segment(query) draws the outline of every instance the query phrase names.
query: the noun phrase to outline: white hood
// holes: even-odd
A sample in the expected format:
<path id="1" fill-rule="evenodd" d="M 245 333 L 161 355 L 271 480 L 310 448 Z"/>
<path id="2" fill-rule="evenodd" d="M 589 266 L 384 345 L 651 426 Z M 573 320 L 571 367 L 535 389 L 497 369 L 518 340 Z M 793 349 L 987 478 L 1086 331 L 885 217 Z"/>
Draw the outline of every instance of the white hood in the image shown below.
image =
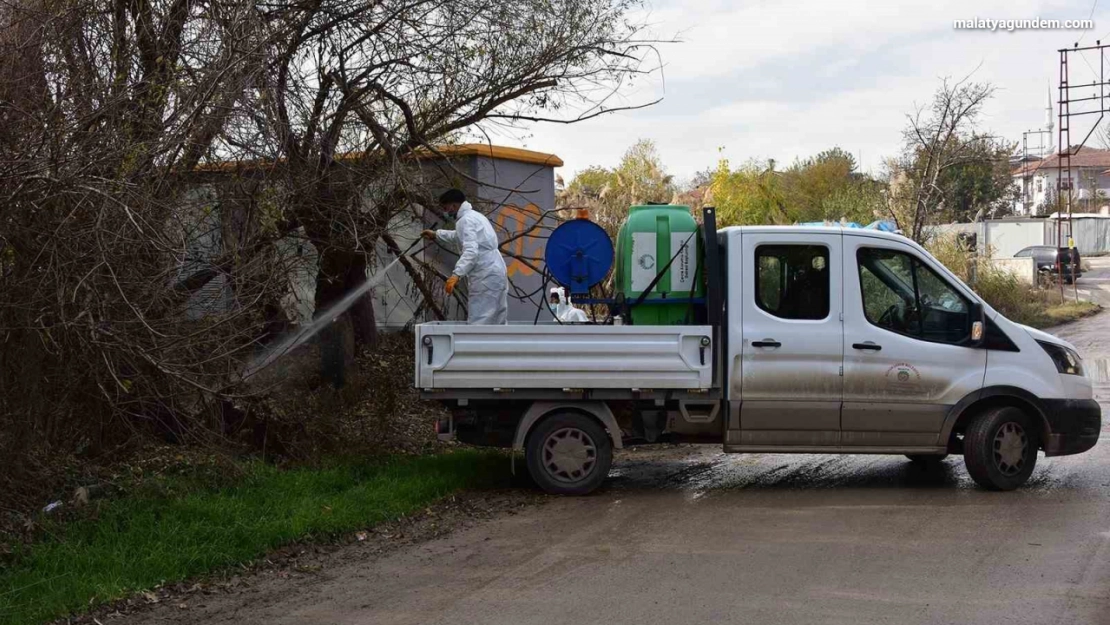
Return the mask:
<path id="1" fill-rule="evenodd" d="M 1061 345 L 1078 352 L 1074 345 L 1069 342 L 1050 334 L 1023 324 L 1018 324 L 1014 323 L 1024 330 L 1035 340 Z"/>

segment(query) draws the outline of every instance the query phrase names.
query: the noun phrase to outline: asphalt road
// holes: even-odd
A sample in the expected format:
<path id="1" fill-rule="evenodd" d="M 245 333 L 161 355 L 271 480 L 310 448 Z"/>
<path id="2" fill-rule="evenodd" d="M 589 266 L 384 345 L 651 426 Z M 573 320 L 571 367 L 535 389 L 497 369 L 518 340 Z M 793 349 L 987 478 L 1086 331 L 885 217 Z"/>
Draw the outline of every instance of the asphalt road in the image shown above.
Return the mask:
<path id="1" fill-rule="evenodd" d="M 1110 307 L 1110 256 L 1105 257 L 1097 257 L 1084 260 L 1084 264 L 1089 266 L 1089 270 L 1077 281 L 1075 286 L 1080 298 L 1096 302 L 1105 307 Z"/>
<path id="2" fill-rule="evenodd" d="M 936 471 L 919 470 L 898 456 L 724 455 L 712 447 L 646 448 L 622 453 L 604 490 L 585 498 L 555 498 L 520 514 L 497 519 L 374 560 L 350 563 L 325 572 L 310 582 L 270 586 L 251 596 L 215 600 L 201 611 L 149 613 L 148 621 L 254 624 L 429 624 L 436 623 L 527 624 L 846 623 L 1008 623 L 1063 624 L 1110 623 L 1110 425 L 1101 442 L 1085 455 L 1040 460 L 1027 487 L 1007 494 L 977 489 L 958 458 L 950 458 Z M 1106 412 L 1110 405 L 1110 311 L 1056 331 L 1079 345 L 1098 380 L 1098 397 Z"/>

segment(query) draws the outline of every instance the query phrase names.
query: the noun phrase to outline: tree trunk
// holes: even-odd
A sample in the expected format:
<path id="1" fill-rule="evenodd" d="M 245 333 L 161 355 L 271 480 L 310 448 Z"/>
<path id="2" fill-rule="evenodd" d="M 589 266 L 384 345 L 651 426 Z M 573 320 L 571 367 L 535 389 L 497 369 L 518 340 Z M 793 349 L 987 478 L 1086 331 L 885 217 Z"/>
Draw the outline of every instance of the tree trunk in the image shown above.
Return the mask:
<path id="1" fill-rule="evenodd" d="M 356 350 L 367 349 L 372 349 L 377 346 L 378 337 L 372 293 L 368 292 L 357 298 L 348 311 L 353 326 Z M 345 292 L 348 293 L 362 286 L 367 279 L 367 257 L 363 254 L 349 254 L 344 277 Z"/>
<path id="2" fill-rule="evenodd" d="M 325 247 L 320 253 L 315 295 L 315 319 L 319 319 L 328 309 L 333 304 L 341 299 L 345 290 L 345 268 L 340 252 Z M 329 320 L 327 325 L 318 335 L 321 360 L 321 375 L 336 388 L 342 387 L 344 383 L 345 354 L 343 353 L 342 338 L 335 320 Z"/>
<path id="3" fill-rule="evenodd" d="M 321 312 L 365 284 L 367 263 L 364 254 L 354 254 L 339 250 L 325 250 L 320 255 L 315 297 L 315 310 Z M 354 328 L 356 345 L 360 347 L 373 347 L 377 344 L 378 336 L 371 293 L 364 293 L 344 312 L 349 315 Z"/>
<path id="4" fill-rule="evenodd" d="M 364 284 L 366 280 L 366 257 L 361 254 L 353 254 L 345 251 L 325 248 L 320 255 L 315 297 L 315 308 L 317 318 L 330 307 Z M 338 321 L 334 321 L 319 333 L 321 350 L 321 374 L 337 388 L 343 385 L 345 376 L 344 371 L 347 355 Z M 347 315 L 353 327 L 355 351 L 376 346 L 378 338 L 372 296 L 364 292 L 342 315 Z"/>

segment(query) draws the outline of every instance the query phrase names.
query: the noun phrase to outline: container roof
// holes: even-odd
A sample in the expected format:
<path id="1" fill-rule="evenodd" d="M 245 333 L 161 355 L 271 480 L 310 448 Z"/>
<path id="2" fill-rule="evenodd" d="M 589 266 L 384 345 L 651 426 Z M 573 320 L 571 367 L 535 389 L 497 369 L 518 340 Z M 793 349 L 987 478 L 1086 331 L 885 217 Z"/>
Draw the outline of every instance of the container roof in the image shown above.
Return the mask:
<path id="1" fill-rule="evenodd" d="M 458 158 L 476 156 L 555 167 L 562 167 L 564 163 L 557 155 L 519 148 L 487 144 L 459 144 L 453 145 L 435 146 L 435 152 L 422 148 L 414 151 L 410 156 L 424 161 L 443 157 Z M 198 165 L 193 171 L 198 173 L 231 172 L 241 170 L 268 169 L 285 162 L 281 158 L 277 162 L 261 159 L 251 160 L 232 160 L 209 162 Z M 362 156 L 362 151 L 336 155 L 336 161 L 342 162 L 356 159 Z"/>
<path id="2" fill-rule="evenodd" d="M 436 146 L 436 150 L 441 154 L 448 157 L 457 157 L 476 156 L 556 167 L 560 167 L 565 164 L 559 157 L 553 154 L 512 147 L 487 144 L 461 144 L 457 145 Z M 439 156 L 427 150 L 420 150 L 415 153 L 418 158 L 435 158 Z"/>

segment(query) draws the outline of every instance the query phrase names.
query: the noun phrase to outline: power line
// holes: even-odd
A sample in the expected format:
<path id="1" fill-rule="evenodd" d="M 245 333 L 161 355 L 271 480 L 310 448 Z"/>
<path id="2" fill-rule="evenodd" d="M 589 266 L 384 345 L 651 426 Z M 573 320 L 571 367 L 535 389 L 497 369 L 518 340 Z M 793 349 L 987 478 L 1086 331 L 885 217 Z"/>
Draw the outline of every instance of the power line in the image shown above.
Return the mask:
<path id="1" fill-rule="evenodd" d="M 1088 19 L 1090 22 L 1093 18 L 1093 16 L 1099 0 L 1094 0 Z M 1076 43 L 1081 43 L 1087 33 L 1084 30 L 1084 32 Z M 1102 38 L 1106 38 L 1105 34 Z"/>
<path id="2" fill-rule="evenodd" d="M 1080 52 L 1079 56 L 1089 68 L 1093 74 L 1097 75 L 1099 72 L 1095 70 L 1086 58 L 1084 54 Z M 1076 42 L 1077 46 L 1079 42 Z"/>

